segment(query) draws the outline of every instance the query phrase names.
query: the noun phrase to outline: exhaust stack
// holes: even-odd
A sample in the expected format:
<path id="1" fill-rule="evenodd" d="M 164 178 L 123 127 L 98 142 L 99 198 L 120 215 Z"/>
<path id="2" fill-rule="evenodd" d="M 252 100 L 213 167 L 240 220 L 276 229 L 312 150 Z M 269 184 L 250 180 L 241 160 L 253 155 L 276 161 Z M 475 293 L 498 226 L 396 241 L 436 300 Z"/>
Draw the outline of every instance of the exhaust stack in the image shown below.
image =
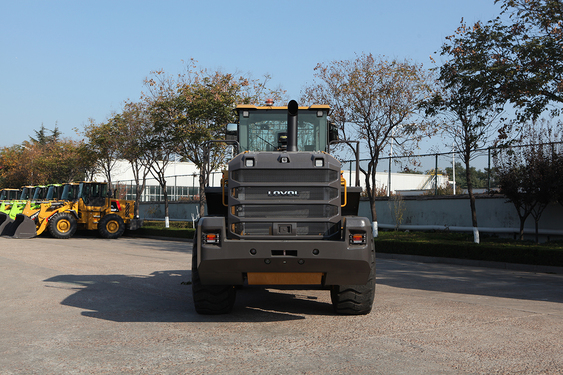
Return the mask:
<path id="1" fill-rule="evenodd" d="M 287 151 L 298 151 L 297 146 L 297 128 L 298 120 L 297 116 L 298 112 L 298 104 L 295 100 L 291 100 L 288 104 L 288 109 L 287 132 Z"/>

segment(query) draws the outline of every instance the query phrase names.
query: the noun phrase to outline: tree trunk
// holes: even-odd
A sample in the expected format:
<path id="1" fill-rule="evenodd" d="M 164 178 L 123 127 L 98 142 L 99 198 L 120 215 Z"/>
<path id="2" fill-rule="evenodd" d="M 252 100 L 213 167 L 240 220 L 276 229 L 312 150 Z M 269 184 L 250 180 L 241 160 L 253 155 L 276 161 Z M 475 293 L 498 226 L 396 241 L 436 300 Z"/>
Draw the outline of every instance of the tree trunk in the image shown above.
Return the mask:
<path id="1" fill-rule="evenodd" d="M 163 183 L 161 186 L 163 190 L 164 203 L 165 207 L 165 228 L 169 228 L 169 206 L 167 190 L 166 181 L 167 180 L 163 179 Z"/>
<path id="2" fill-rule="evenodd" d="M 140 209 L 139 207 L 141 199 L 142 194 L 144 191 L 146 183 L 146 172 L 142 179 L 142 184 L 141 181 L 140 174 L 141 174 L 139 166 L 134 161 L 130 163 L 133 173 L 136 187 L 135 200 L 135 210 L 134 214 L 136 218 L 140 218 Z"/>
<path id="3" fill-rule="evenodd" d="M 377 215 L 375 205 L 375 200 L 373 195 L 370 199 L 370 206 L 372 217 L 372 228 L 373 236 L 374 238 L 378 237 L 378 230 Z"/>
<path id="4" fill-rule="evenodd" d="M 205 206 L 206 202 L 205 187 L 206 185 L 204 176 L 200 173 L 199 180 L 200 184 L 199 191 L 199 217 L 201 217 L 205 216 Z"/>
<path id="5" fill-rule="evenodd" d="M 473 188 L 471 180 L 471 175 L 469 159 L 468 157 L 465 157 L 466 178 L 468 190 L 470 201 L 471 216 L 474 238 L 474 243 L 478 243 L 480 242 L 479 238 L 479 234 L 477 221 L 476 206 L 476 202 L 475 197 L 473 193 Z"/>
<path id="6" fill-rule="evenodd" d="M 375 179 L 376 163 L 370 161 L 366 175 L 366 188 L 368 197 L 370 204 L 370 208 L 372 219 L 372 233 L 374 238 L 378 238 L 378 231 L 377 214 L 375 204 L 376 188 L 375 183 Z"/>
<path id="7" fill-rule="evenodd" d="M 524 216 L 519 215 L 520 221 L 520 227 L 519 240 L 522 241 L 523 241 L 524 237 L 524 231 L 525 221 L 527 217 L 522 217 Z"/>

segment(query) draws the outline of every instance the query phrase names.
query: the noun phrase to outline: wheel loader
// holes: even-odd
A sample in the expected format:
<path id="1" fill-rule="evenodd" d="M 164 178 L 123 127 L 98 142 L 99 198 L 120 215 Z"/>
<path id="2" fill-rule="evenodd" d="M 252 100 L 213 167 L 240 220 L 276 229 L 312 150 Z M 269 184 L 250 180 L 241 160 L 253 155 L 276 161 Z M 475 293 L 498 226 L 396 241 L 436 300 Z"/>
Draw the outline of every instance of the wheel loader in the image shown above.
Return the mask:
<path id="1" fill-rule="evenodd" d="M 16 218 L 17 214 L 21 214 L 25 207 L 28 200 L 33 197 L 35 186 L 23 186 L 19 191 L 19 193 L 16 199 L 9 201 L 2 201 L 0 204 L 0 235 L 7 235 L 13 232 L 14 228 L 20 225 L 13 224 Z"/>
<path id="2" fill-rule="evenodd" d="M 57 190 L 60 190 L 60 186 L 53 186 L 46 189 L 45 199 L 52 198 L 52 200 L 36 201 L 29 200 L 26 204 L 21 213 L 17 214 L 13 223 L 7 225 L 2 234 L 15 238 L 31 238 L 39 235 L 47 229 L 54 238 L 64 239 L 72 237 L 77 230 L 97 230 L 100 236 L 104 238 L 118 238 L 123 234 L 126 228 L 132 230 L 138 229 L 142 225 L 142 221 L 134 218 L 134 201 L 130 201 L 111 198 L 108 194 L 107 183 L 89 182 L 63 184 L 60 194 L 60 198 L 55 199 Z"/>
<path id="3" fill-rule="evenodd" d="M 19 198 L 21 193 L 21 189 L 5 188 L 0 191 L 0 235 L 6 225 L 13 221 L 13 219 L 9 217 L 10 210 L 13 202 Z"/>
<path id="4" fill-rule="evenodd" d="M 375 252 L 370 220 L 357 216 L 361 190 L 357 177 L 355 186 L 349 186 L 342 176 L 341 163 L 328 153 L 331 142 L 338 142 L 336 128 L 326 120 L 331 107 L 324 105 L 301 107 L 293 100 L 286 106 L 275 107 L 269 103 L 265 106 L 237 105 L 238 124 L 227 124 L 227 142 L 238 148 L 238 154 L 229 162 L 220 187 L 206 187 L 208 215 L 198 220 L 192 255 L 192 288 L 195 311 L 201 314 L 228 314 L 234 306 L 236 290 L 243 285 L 283 286 L 290 285 L 328 288 L 335 313 L 353 315 L 366 314 L 371 311 L 375 292 Z"/>
<path id="5" fill-rule="evenodd" d="M 91 182 L 81 182 L 78 186 L 77 195 L 76 218 L 77 228 L 83 230 L 96 230 L 101 237 L 113 239 L 121 236 L 126 229 L 131 230 L 136 230 L 142 226 L 142 220 L 134 218 L 134 209 L 135 201 L 113 198 L 107 183 Z"/>
<path id="6" fill-rule="evenodd" d="M 47 218 L 60 211 L 67 210 L 69 205 L 65 202 L 61 202 L 57 194 L 62 184 L 54 184 L 45 186 L 26 186 L 21 189 L 20 200 L 11 202 L 11 206 L 8 213 L 8 217 L 1 229 L 0 233 L 4 236 L 15 238 L 31 238 L 41 234 L 45 230 L 48 223 Z M 26 200 L 24 199 L 32 197 Z"/>

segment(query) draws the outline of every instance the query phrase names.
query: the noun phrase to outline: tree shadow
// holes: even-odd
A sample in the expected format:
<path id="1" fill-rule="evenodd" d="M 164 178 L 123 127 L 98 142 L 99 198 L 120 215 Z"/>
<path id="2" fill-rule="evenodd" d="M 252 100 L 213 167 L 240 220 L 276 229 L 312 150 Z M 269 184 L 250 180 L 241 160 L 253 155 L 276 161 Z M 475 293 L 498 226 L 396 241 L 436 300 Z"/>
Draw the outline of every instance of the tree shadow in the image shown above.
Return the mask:
<path id="1" fill-rule="evenodd" d="M 478 295 L 505 298 L 555 302 L 563 303 L 563 276 L 558 275 L 513 271 L 490 268 L 453 265 L 434 263 L 421 263 L 410 261 L 393 260 L 387 259 L 383 260 L 377 259 L 377 284 L 400 288 L 414 289 L 440 292 Z"/>
<path id="2" fill-rule="evenodd" d="M 207 316 L 197 314 L 192 304 L 191 271 L 181 270 L 155 272 L 149 275 L 60 275 L 44 280 L 46 288 L 60 288 L 68 290 L 71 294 L 63 300 L 61 304 L 83 310 L 80 315 L 94 318 L 118 322 L 267 322 L 305 319 L 307 315 L 333 315 L 331 304 L 318 300 L 315 294 L 299 288 L 284 289 L 251 287 L 244 287 L 238 290 L 234 309 L 231 314 Z"/>

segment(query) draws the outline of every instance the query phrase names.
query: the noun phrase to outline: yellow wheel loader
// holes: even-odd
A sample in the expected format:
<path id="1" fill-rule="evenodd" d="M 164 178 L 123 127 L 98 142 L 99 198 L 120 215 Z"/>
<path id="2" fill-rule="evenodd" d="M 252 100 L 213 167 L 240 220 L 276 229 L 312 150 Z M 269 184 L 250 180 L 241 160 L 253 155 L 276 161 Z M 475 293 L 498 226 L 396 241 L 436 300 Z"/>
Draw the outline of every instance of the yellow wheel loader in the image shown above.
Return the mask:
<path id="1" fill-rule="evenodd" d="M 61 212 L 73 210 L 73 202 L 65 201 L 61 200 L 58 192 L 63 185 L 57 184 L 53 185 L 32 187 L 24 187 L 20 198 L 24 198 L 33 197 L 25 201 L 21 200 L 13 203 L 10 213 L 10 217 L 11 221 L 6 224 L 2 231 L 2 235 L 14 238 L 31 238 L 41 234 L 48 226 L 50 217 Z M 73 230 L 69 237 L 75 232 Z"/>
<path id="2" fill-rule="evenodd" d="M 134 201 L 112 198 L 107 183 L 91 182 L 81 182 L 64 184 L 61 191 L 59 186 L 45 187 L 38 196 L 45 192 L 44 198 L 52 200 L 34 201 L 28 200 L 22 212 L 16 215 L 15 220 L 4 228 L 2 234 L 15 238 L 31 238 L 39 235 L 47 229 L 54 238 L 64 239 L 72 237 L 77 230 L 96 230 L 101 237 L 113 239 L 121 236 L 126 229 L 133 230 L 138 229 L 142 224 L 142 220 L 134 219 Z M 55 192 L 56 190 L 60 191 L 60 196 Z"/>
<path id="3" fill-rule="evenodd" d="M 88 182 L 80 182 L 78 192 L 77 208 L 78 216 L 77 220 L 78 228 L 82 230 L 96 230 L 101 237 L 113 239 L 121 236 L 126 229 L 131 230 L 135 230 L 141 227 L 142 220 L 134 218 L 134 201 L 114 198 L 112 193 L 108 189 L 108 183 Z"/>

